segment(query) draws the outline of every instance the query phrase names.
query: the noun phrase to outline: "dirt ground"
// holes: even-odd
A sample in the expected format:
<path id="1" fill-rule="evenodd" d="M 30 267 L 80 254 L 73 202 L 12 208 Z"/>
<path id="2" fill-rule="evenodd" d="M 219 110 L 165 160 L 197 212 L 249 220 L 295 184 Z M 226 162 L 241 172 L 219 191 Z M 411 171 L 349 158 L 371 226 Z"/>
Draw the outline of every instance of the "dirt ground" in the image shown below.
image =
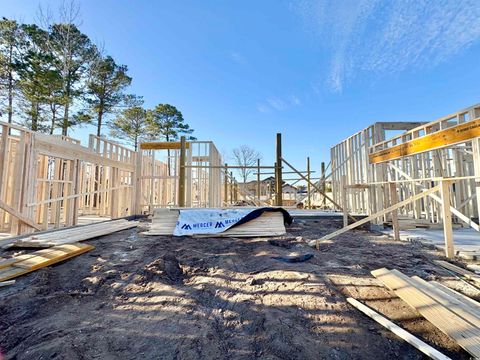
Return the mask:
<path id="1" fill-rule="evenodd" d="M 417 275 L 428 280 L 436 279 L 472 296 L 480 295 L 431 262 L 442 254 L 417 244 L 396 242 L 385 236 L 362 230 L 353 231 L 321 244 L 319 251 L 308 248 L 306 241 L 316 239 L 340 226 L 338 220 L 298 220 L 289 228 L 287 236 L 271 239 L 210 238 L 180 238 L 141 235 L 145 228 L 131 229 L 89 241 L 96 249 L 64 262 L 18 278 L 15 285 L 0 289 L 0 346 L 6 359 L 324 359 L 424 359 L 421 353 L 349 305 L 345 300 L 345 296 L 352 296 L 366 303 L 454 359 L 468 359 L 468 355 L 451 340 L 378 283 L 368 272 L 381 267 L 396 268 L 408 275 Z M 288 263 L 272 258 L 293 253 L 314 254 L 313 258 L 301 263 Z"/>

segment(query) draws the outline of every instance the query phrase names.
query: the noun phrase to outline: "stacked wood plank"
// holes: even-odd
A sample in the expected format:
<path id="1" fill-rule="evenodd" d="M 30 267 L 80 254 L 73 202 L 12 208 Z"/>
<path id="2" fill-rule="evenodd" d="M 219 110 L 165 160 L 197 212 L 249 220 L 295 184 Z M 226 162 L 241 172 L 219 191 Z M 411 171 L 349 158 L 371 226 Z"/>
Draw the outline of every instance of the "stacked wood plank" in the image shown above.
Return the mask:
<path id="1" fill-rule="evenodd" d="M 30 236 L 15 241 L 11 246 L 22 247 L 46 248 L 58 245 L 74 243 L 105 235 L 138 226 L 138 221 L 128 221 L 123 219 L 81 226 L 73 227 L 42 234 L 33 234 Z"/>
<path id="2" fill-rule="evenodd" d="M 279 236 L 286 233 L 283 214 L 279 212 L 265 212 L 258 217 L 246 223 L 236 226 L 218 234 L 214 234 L 214 236 L 223 237 L 258 237 Z"/>
<path id="3" fill-rule="evenodd" d="M 435 282 L 427 282 L 418 277 L 409 277 L 396 270 L 390 270 L 383 268 L 372 271 L 372 275 L 378 279 L 398 296 L 416 310 L 431 323 L 456 341 L 459 345 L 476 358 L 480 358 L 480 305 L 471 299 L 467 301 L 463 295 L 449 290 L 445 290 L 445 287 Z"/>
<path id="4" fill-rule="evenodd" d="M 87 244 L 73 243 L 71 244 L 67 244 L 55 246 L 48 249 L 39 250 L 32 253 L 20 255 L 0 262 L 0 282 L 8 280 L 33 271 L 62 261 L 94 249 L 94 246 Z"/>
<path id="5" fill-rule="evenodd" d="M 279 236 L 285 234 L 286 232 L 283 215 L 281 212 L 264 212 L 258 217 L 245 223 L 226 230 L 222 233 L 203 235 L 195 235 L 201 237 L 258 237 Z M 172 235 L 178 219 L 179 214 L 179 210 L 173 209 L 156 209 L 154 214 L 149 232 L 144 233 L 148 235 Z"/>
<path id="6" fill-rule="evenodd" d="M 148 232 L 145 233 L 148 235 L 172 235 L 176 225 L 179 215 L 179 210 L 173 209 L 155 209 L 153 214 L 152 221 L 150 228 Z"/>

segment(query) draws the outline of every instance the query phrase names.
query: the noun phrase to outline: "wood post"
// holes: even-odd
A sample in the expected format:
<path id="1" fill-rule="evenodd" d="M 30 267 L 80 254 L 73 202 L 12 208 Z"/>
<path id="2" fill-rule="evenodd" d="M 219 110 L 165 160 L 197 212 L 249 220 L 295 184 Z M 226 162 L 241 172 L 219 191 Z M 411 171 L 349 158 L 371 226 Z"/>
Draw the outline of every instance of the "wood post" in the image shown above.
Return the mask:
<path id="1" fill-rule="evenodd" d="M 321 188 L 324 195 L 326 192 L 326 185 L 325 180 L 326 182 L 325 173 L 325 162 L 321 162 Z M 326 208 L 326 197 L 322 195 L 322 208 Z"/>
<path id="2" fill-rule="evenodd" d="M 311 158 L 307 157 L 307 208 L 310 209 L 312 208 L 311 199 L 311 182 L 310 163 L 310 159 Z"/>
<path id="3" fill-rule="evenodd" d="M 276 194 L 275 199 L 275 203 L 278 207 L 283 205 L 282 197 L 283 193 L 282 166 L 282 146 L 281 133 L 276 133 L 276 157 L 275 180 L 275 190 Z"/>
<path id="4" fill-rule="evenodd" d="M 179 163 L 180 161 L 179 168 L 179 185 L 178 202 L 178 206 L 181 207 L 185 207 L 185 175 L 186 171 L 185 167 L 186 163 L 186 140 L 185 136 L 181 136 L 180 143 L 181 143 L 180 154 Z"/>
<path id="5" fill-rule="evenodd" d="M 134 173 L 132 175 L 133 179 L 132 180 L 132 187 L 133 185 L 132 194 L 132 200 L 133 214 L 140 215 L 142 211 L 141 205 L 142 191 L 142 181 L 141 177 L 142 173 L 142 150 L 138 150 L 135 154 L 135 164 L 136 168 Z"/>
<path id="6" fill-rule="evenodd" d="M 452 219 L 450 207 L 450 186 L 451 182 L 447 180 L 441 180 L 440 183 L 441 198 L 442 200 L 443 206 L 441 206 L 442 212 L 443 224 L 445 243 L 445 254 L 447 258 L 453 258 L 454 256 L 453 229 L 452 231 Z"/>
<path id="7" fill-rule="evenodd" d="M 398 241 L 400 240 L 400 235 L 398 217 L 398 209 L 394 209 L 391 213 L 393 231 L 394 235 L 394 239 Z M 389 183 L 390 191 L 390 200 L 391 198 L 390 206 L 394 206 L 398 201 L 398 197 L 397 192 L 396 183 L 392 182 Z"/>
<path id="8" fill-rule="evenodd" d="M 257 190 L 256 188 L 257 196 L 257 200 L 260 201 L 261 193 L 261 189 L 260 172 L 260 159 L 257 159 Z"/>
<path id="9" fill-rule="evenodd" d="M 341 201 L 342 201 L 341 205 L 343 212 L 343 227 L 349 226 L 348 225 L 348 205 L 347 196 L 346 179 L 347 179 L 346 175 L 342 175 L 340 184 L 341 188 Z"/>
<path id="10" fill-rule="evenodd" d="M 224 196 L 225 206 L 228 206 L 228 176 L 229 178 L 228 169 L 228 165 L 229 164 L 225 163 L 224 181 Z"/>
<path id="11" fill-rule="evenodd" d="M 475 189 L 477 209 L 477 215 L 478 221 L 477 221 L 480 225 L 480 138 L 476 138 L 472 140 L 473 167 L 474 165 L 474 174 L 476 177 L 474 182 L 475 184 Z"/>
<path id="12" fill-rule="evenodd" d="M 234 181 L 233 172 L 230 172 L 230 200 L 232 204 L 235 201 L 234 196 Z"/>

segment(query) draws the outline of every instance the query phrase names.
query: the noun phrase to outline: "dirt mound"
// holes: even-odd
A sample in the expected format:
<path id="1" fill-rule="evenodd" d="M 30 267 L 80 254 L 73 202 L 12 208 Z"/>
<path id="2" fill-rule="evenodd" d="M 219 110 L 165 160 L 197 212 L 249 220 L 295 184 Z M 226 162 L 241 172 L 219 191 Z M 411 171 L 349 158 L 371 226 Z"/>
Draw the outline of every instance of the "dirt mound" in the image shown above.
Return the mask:
<path id="1" fill-rule="evenodd" d="M 183 282 L 184 276 L 183 270 L 182 270 L 176 257 L 171 253 L 167 253 L 161 257 L 151 262 L 144 267 L 145 270 L 143 274 L 146 281 L 154 281 L 160 279 L 168 280 L 174 283 L 179 283 Z"/>

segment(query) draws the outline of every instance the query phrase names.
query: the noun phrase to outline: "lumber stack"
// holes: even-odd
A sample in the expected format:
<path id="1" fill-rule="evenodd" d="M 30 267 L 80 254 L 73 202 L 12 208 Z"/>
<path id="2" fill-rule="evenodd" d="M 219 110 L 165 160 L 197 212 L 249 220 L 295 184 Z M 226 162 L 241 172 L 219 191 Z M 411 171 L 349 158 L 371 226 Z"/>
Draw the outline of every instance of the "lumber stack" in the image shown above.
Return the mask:
<path id="1" fill-rule="evenodd" d="M 434 282 L 427 282 L 417 276 L 409 277 L 397 270 L 389 270 L 384 268 L 372 271 L 372 274 L 404 301 L 415 309 L 433 325 L 456 341 L 459 345 L 476 358 L 480 358 L 480 304 L 452 290 L 445 290 L 445 287 Z"/>
<path id="2" fill-rule="evenodd" d="M 94 249 L 93 245 L 86 244 L 74 243 L 55 246 L 47 249 L 40 250 L 30 253 L 17 256 L 4 260 L 0 262 L 0 282 L 8 280 L 44 267 L 54 264 L 73 257 Z"/>
<path id="3" fill-rule="evenodd" d="M 110 221 L 75 227 L 71 227 L 43 234 L 33 234 L 27 237 L 15 241 L 12 245 L 16 247 L 41 248 L 46 248 L 59 245 L 75 243 L 97 237 L 138 226 L 138 221 L 129 221 L 122 219 L 118 220 Z"/>
<path id="4" fill-rule="evenodd" d="M 279 236 L 286 233 L 283 214 L 280 212 L 271 212 L 265 211 L 258 217 L 241 225 L 235 226 L 221 233 L 205 235 L 195 235 L 199 237 L 258 237 Z M 149 231 L 144 234 L 148 235 L 172 235 L 178 219 L 179 214 L 179 210 L 173 209 L 157 209 L 154 213 L 151 226 Z"/>
<path id="5" fill-rule="evenodd" d="M 155 209 L 149 231 L 144 234 L 151 235 L 172 235 L 176 225 L 179 215 L 179 210 L 162 208 L 163 209 Z"/>

